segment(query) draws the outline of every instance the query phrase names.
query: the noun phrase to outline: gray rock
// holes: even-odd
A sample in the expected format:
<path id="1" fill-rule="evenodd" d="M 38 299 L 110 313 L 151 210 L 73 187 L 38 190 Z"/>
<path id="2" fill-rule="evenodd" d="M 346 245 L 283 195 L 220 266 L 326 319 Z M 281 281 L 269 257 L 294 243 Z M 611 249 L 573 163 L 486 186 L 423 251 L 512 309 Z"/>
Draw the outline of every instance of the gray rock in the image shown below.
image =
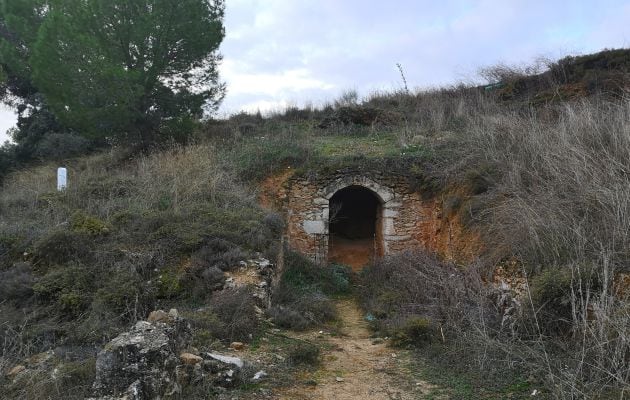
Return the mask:
<path id="1" fill-rule="evenodd" d="M 240 358 L 236 357 L 227 356 L 214 353 L 207 353 L 207 355 L 211 358 L 226 364 L 232 364 L 238 367 L 239 368 L 243 368 L 244 364 L 242 360 Z"/>
<path id="2" fill-rule="evenodd" d="M 131 330 L 120 335 L 107 344 L 98 354 L 96 362 L 96 377 L 93 387 L 96 396 L 117 396 L 121 398 L 137 400 L 152 399 L 158 399 L 168 394 L 178 393 L 181 389 L 177 383 L 176 368 L 180 363 L 178 349 L 183 348 L 187 345 L 190 338 L 190 329 L 187 323 L 172 313 L 170 317 L 171 323 L 139 321 Z"/>

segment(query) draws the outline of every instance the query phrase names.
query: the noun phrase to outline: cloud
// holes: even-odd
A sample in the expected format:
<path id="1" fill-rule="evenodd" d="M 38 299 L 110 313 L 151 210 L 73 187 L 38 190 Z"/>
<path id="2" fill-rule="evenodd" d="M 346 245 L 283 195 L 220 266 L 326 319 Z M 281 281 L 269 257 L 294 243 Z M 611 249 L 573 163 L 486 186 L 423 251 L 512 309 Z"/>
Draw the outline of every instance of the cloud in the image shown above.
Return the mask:
<path id="1" fill-rule="evenodd" d="M 258 1 L 253 0 L 228 3 L 226 18 L 227 37 L 222 51 L 231 63 L 247 65 L 241 71 L 266 80 L 266 84 L 238 83 L 241 75 L 234 74 L 226 78 L 228 84 L 238 87 L 227 96 L 226 105 L 234 108 L 236 98 L 247 103 L 245 96 L 246 85 L 252 88 L 251 94 L 258 98 L 265 91 L 268 100 L 276 102 L 290 98 L 307 101 L 305 97 L 315 85 L 296 86 L 290 91 L 283 78 L 290 71 L 299 71 L 299 75 L 305 81 L 327 84 L 328 94 L 352 87 L 359 88 L 362 92 L 400 85 L 400 78 L 395 66 L 398 61 L 402 64 L 411 86 L 433 86 L 452 83 L 463 75 L 471 75 L 480 67 L 500 62 L 513 63 L 526 63 L 541 55 L 559 57 L 569 53 L 594 51 L 607 46 L 607 38 L 589 41 L 584 40 L 624 4 L 617 1 L 603 1 L 596 4 L 551 2 L 541 0 L 479 1 L 448 0 L 439 2 L 420 1 L 370 2 L 355 0 L 340 1 L 327 0 L 298 2 L 285 0 Z M 625 26 L 621 23 L 612 29 L 612 35 L 622 33 Z"/>
<path id="2" fill-rule="evenodd" d="M 11 110 L 4 108 L 0 108 L 0 146 L 6 141 L 11 139 L 9 137 L 6 131 L 13 127 L 14 127 L 17 121 L 17 117 L 15 113 Z"/>
<path id="3" fill-rule="evenodd" d="M 234 95 L 249 94 L 254 95 L 263 93 L 273 96 L 295 92 L 299 92 L 309 89 L 315 89 L 328 90 L 333 89 L 335 85 L 315 78 L 311 75 L 311 71 L 306 68 L 298 68 L 278 71 L 274 73 L 261 73 L 251 72 L 254 68 L 245 64 L 229 60 L 225 60 L 221 68 L 221 74 L 230 84 L 228 87 L 228 92 Z"/>
<path id="4" fill-rule="evenodd" d="M 438 2 L 425 0 L 368 1 L 364 0 L 231 0 L 226 3 L 226 37 L 220 49 L 225 58 L 221 70 L 222 79 L 227 83 L 228 93 L 221 109 L 222 113 L 258 108 L 264 109 L 310 103 L 320 104 L 337 96 L 346 89 L 355 88 L 364 96 L 372 91 L 398 88 L 403 84 L 395 64 L 400 63 L 403 67 L 409 86 L 426 88 L 455 83 L 461 79 L 470 81 L 479 68 L 501 62 L 511 64 L 530 63 L 539 56 L 557 58 L 569 54 L 594 52 L 606 47 L 629 46 L 627 23 L 630 18 L 630 5 L 627 0 L 576 1 L 520 0 L 443 0 Z"/>

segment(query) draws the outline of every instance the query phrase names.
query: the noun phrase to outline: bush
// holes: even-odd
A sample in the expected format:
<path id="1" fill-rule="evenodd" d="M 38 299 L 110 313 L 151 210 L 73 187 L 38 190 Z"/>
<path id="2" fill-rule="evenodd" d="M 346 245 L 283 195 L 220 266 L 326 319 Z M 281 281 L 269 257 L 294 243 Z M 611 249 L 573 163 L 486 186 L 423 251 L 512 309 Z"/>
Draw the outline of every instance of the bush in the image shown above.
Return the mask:
<path id="1" fill-rule="evenodd" d="M 192 261 L 195 266 L 204 271 L 210 268 L 217 268 L 223 271 L 228 271 L 239 265 L 239 262 L 247 258 L 248 254 L 242 250 L 239 246 L 227 240 L 219 238 L 212 238 L 206 242 L 206 244 L 193 255 Z"/>
<path id="2" fill-rule="evenodd" d="M 222 289 L 225 283 L 226 279 L 224 272 L 216 266 L 203 268 L 197 265 L 193 264 L 186 269 L 179 279 L 179 285 L 181 288 L 183 294 L 190 299 L 198 301 L 203 301 L 211 296 L 214 291 Z"/>
<path id="3" fill-rule="evenodd" d="M 110 232 L 109 226 L 104 222 L 95 217 L 88 215 L 81 211 L 75 211 L 70 218 L 70 225 L 73 231 L 84 234 L 95 236 L 106 234 Z"/>
<path id="4" fill-rule="evenodd" d="M 429 319 L 421 317 L 410 317 L 404 321 L 403 325 L 398 328 L 395 328 L 391 334 L 392 344 L 396 346 L 407 345 L 423 346 L 431 342 L 433 338 L 435 330 Z"/>
<path id="5" fill-rule="evenodd" d="M 255 181 L 262 179 L 288 167 L 296 168 L 302 165 L 311 157 L 310 150 L 303 142 L 293 137 L 274 136 L 270 137 L 261 137 L 254 140 L 245 141 L 235 154 L 232 156 L 236 163 L 240 176 L 248 180 Z"/>
<path id="6" fill-rule="evenodd" d="M 0 271 L 0 303 L 6 301 L 11 301 L 18 305 L 23 303 L 30 299 L 33 294 L 33 285 L 35 281 L 30 265 L 26 263 L 18 263 L 11 268 L 5 271 Z"/>
<path id="7" fill-rule="evenodd" d="M 99 304 L 93 304 L 93 307 L 97 307 L 103 309 L 120 316 L 124 320 L 129 319 L 130 314 L 145 315 L 148 308 L 146 304 L 150 302 L 150 297 L 146 291 L 144 284 L 139 274 L 126 268 L 118 268 L 103 276 L 104 281 L 101 288 L 99 288 L 95 295 L 94 302 Z"/>
<path id="8" fill-rule="evenodd" d="M 53 268 L 38 280 L 33 287 L 34 292 L 40 301 L 50 304 L 61 314 L 67 317 L 75 317 L 90 305 L 93 294 L 94 286 L 96 281 L 94 275 L 89 269 L 81 265 L 75 264 L 66 266 Z"/>
<path id="9" fill-rule="evenodd" d="M 73 232 L 65 230 L 52 230 L 36 242 L 33 249 L 33 259 L 36 266 L 40 266 L 47 267 L 53 265 L 61 265 L 68 262 L 79 261 L 85 258 L 88 254 L 89 242 L 85 235 L 77 232 Z"/>
<path id="10" fill-rule="evenodd" d="M 573 325 L 576 315 L 579 315 L 586 310 L 580 310 L 581 306 L 577 294 L 586 292 L 594 294 L 601 292 L 602 288 L 598 278 L 592 269 L 582 269 L 580 276 L 573 276 L 575 270 L 569 267 L 554 267 L 546 269 L 532 278 L 530 288 L 533 306 L 537 316 L 537 320 L 545 334 L 557 336 L 570 335 L 573 331 Z"/>
<path id="11" fill-rule="evenodd" d="M 255 299 L 252 290 L 247 287 L 239 288 L 214 292 L 210 300 L 210 308 L 220 322 L 213 330 L 213 335 L 221 340 L 226 342 L 237 341 L 248 342 L 259 335 L 260 323 L 256 311 Z"/>
<path id="12" fill-rule="evenodd" d="M 304 330 L 310 327 L 316 326 L 336 318 L 336 312 L 334 304 L 328 297 L 320 292 L 316 291 L 314 292 L 307 292 L 297 295 L 291 297 L 285 296 L 282 303 L 274 305 L 268 312 L 269 316 L 273 319 L 274 323 L 281 327 L 296 330 Z"/>
<path id="13" fill-rule="evenodd" d="M 174 298 L 182 294 L 184 289 L 182 286 L 181 278 L 179 274 L 175 271 L 171 269 L 166 268 L 166 269 L 161 270 L 156 283 L 157 290 L 156 295 L 159 298 L 164 298 L 169 299 Z"/>
<path id="14" fill-rule="evenodd" d="M 427 331 L 441 327 L 445 335 L 455 335 L 462 330 L 475 326 L 481 320 L 490 329 L 500 329 L 500 316 L 490 299 L 491 288 L 485 288 L 478 269 L 473 265 L 466 270 L 461 271 L 451 264 L 439 261 L 435 256 L 421 251 L 413 252 L 409 251 L 388 256 L 365 268 L 360 277 L 360 297 L 364 308 L 376 318 L 372 325 L 386 335 L 398 331 L 402 342 L 415 342 L 422 344 L 427 338 Z"/>
<path id="15" fill-rule="evenodd" d="M 327 296 L 347 294 L 350 287 L 350 268 L 341 265 L 321 266 L 317 265 L 307 258 L 295 252 L 287 251 L 285 255 L 285 266 L 280 281 L 272 295 L 274 306 L 269 310 L 269 314 L 277 325 L 290 329 L 301 330 L 332 320 L 337 316 L 333 302 Z"/>
<path id="16" fill-rule="evenodd" d="M 351 271 L 348 267 L 336 264 L 325 266 L 318 265 L 306 257 L 296 252 L 289 251 L 285 253 L 285 266 L 279 287 L 286 288 L 286 291 L 280 291 L 278 295 L 290 292 L 313 291 L 319 291 L 324 294 L 329 295 L 339 295 L 348 293 L 350 286 L 350 277 Z"/>
<path id="17" fill-rule="evenodd" d="M 0 270 L 7 268 L 11 265 L 11 261 L 17 256 L 17 252 L 16 245 L 18 242 L 18 238 L 11 235 L 6 235 L 4 236 L 0 234 Z"/>
<path id="18" fill-rule="evenodd" d="M 314 366 L 318 364 L 320 360 L 320 351 L 319 347 L 313 344 L 307 342 L 299 341 L 290 347 L 287 360 L 291 365 L 298 366 Z"/>
<path id="19" fill-rule="evenodd" d="M 46 160 L 60 160 L 71 157 L 75 157 L 80 155 L 87 154 L 91 147 L 91 144 L 89 140 L 77 135 L 62 133 L 46 133 L 36 144 L 33 153 L 34 158 Z"/>

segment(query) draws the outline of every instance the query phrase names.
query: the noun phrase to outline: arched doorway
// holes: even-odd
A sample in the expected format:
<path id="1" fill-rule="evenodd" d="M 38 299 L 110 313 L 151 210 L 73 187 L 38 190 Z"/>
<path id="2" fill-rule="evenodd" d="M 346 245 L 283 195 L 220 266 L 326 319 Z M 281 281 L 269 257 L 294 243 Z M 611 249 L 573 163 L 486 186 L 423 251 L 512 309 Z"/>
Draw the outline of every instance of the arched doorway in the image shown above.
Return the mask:
<path id="1" fill-rule="evenodd" d="M 352 185 L 337 191 L 329 200 L 329 261 L 340 263 L 351 266 L 355 270 L 363 267 L 376 257 L 382 255 L 382 201 L 375 192 L 362 186 Z"/>

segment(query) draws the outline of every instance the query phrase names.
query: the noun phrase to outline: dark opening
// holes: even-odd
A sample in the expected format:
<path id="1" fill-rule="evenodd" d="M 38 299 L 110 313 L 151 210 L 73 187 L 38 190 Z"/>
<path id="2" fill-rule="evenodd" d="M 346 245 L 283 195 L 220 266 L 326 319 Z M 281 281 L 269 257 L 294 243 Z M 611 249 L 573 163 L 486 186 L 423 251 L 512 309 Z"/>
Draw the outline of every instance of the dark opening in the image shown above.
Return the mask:
<path id="1" fill-rule="evenodd" d="M 330 235 L 329 258 L 331 262 L 337 262 L 359 268 L 367 264 L 379 250 L 379 236 L 377 227 L 380 219 L 380 202 L 375 193 L 368 189 L 360 186 L 350 186 L 336 192 L 330 200 L 330 212 L 329 231 Z"/>

